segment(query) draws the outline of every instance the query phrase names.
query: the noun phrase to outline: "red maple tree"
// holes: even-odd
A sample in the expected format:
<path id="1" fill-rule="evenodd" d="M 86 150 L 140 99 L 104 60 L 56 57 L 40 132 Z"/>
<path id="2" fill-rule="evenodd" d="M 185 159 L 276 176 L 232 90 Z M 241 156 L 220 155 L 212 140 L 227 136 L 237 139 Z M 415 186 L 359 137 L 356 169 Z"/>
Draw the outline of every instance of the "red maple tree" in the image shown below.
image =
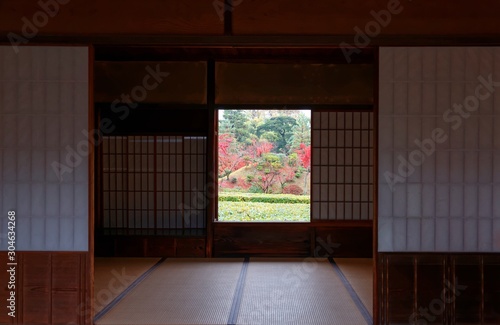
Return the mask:
<path id="1" fill-rule="evenodd" d="M 308 176 L 311 170 L 311 147 L 309 144 L 308 146 L 301 142 L 300 147 L 297 151 L 296 151 L 299 157 L 300 162 L 302 167 L 306 170 L 306 175 L 304 178 L 304 193 L 307 193 L 308 189 L 307 182 Z"/>
<path id="2" fill-rule="evenodd" d="M 310 170 L 311 158 L 311 145 L 307 146 L 303 143 L 300 144 L 300 149 L 299 149 L 296 151 L 299 157 L 301 164 L 301 166 L 308 170 Z"/>
<path id="3" fill-rule="evenodd" d="M 269 142 L 265 141 L 261 141 L 253 140 L 251 145 L 249 145 L 246 151 L 246 152 L 251 159 L 255 161 L 255 159 L 256 159 L 267 153 L 271 152 L 273 148 L 273 144 Z"/>
<path id="4" fill-rule="evenodd" d="M 232 172 L 237 170 L 245 166 L 245 162 L 244 157 L 245 154 L 237 144 L 236 140 L 229 134 L 220 134 L 218 141 L 219 164 L 218 162 L 218 177 L 221 178 L 226 177 L 229 181 L 229 176 Z"/>

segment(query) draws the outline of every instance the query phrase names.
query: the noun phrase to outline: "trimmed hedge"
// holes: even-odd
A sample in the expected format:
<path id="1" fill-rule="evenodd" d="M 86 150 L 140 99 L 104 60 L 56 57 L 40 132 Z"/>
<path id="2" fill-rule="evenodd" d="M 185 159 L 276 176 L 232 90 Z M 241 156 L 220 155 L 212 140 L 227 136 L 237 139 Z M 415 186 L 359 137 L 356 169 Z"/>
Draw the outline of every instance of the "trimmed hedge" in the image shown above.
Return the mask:
<path id="1" fill-rule="evenodd" d="M 310 204 L 310 196 L 301 196 L 289 194 L 271 194 L 249 193 L 220 192 L 219 195 L 219 202 L 249 202 L 272 203 L 302 204 Z"/>
<path id="2" fill-rule="evenodd" d="M 289 204 L 272 203 L 240 202 L 219 202 L 218 213 L 219 211 L 218 220 L 221 221 L 243 221 L 270 222 L 277 221 L 300 222 L 306 222 L 310 221 L 310 204 L 294 204 L 293 206 Z"/>

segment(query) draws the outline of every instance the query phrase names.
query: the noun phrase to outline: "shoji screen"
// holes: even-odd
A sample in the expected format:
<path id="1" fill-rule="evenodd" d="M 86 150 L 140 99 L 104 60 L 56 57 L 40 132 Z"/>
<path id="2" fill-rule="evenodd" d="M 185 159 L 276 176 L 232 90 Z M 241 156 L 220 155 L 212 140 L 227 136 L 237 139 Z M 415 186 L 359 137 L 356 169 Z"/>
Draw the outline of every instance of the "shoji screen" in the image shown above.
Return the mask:
<path id="1" fill-rule="evenodd" d="M 102 171 L 101 175 L 103 187 L 102 196 L 103 207 L 100 228 L 157 229 L 206 228 L 206 136 L 105 136 L 102 147 Z"/>
<path id="2" fill-rule="evenodd" d="M 4 46 L 0 48 L 0 181 L 1 185 L 0 206 L 1 249 L 7 249 L 7 211 L 12 210 L 16 212 L 17 250 L 40 251 L 86 251 L 88 247 L 88 159 L 87 138 L 83 134 L 88 131 L 88 47 L 19 47 L 19 52 L 15 53 L 11 47 Z M 64 166 L 65 172 L 59 174 L 59 167 Z M 69 162 L 68 155 L 72 156 Z"/>
<path id="3" fill-rule="evenodd" d="M 379 133 L 379 251 L 478 252 L 500 252 L 500 86 L 500 48 L 413 48 L 380 48 Z"/>
<path id="4" fill-rule="evenodd" d="M 373 216 L 373 131 L 373 113 L 369 111 L 348 111 L 340 112 L 334 111 L 324 112 L 314 111 L 312 119 L 312 220 L 371 220 Z"/>

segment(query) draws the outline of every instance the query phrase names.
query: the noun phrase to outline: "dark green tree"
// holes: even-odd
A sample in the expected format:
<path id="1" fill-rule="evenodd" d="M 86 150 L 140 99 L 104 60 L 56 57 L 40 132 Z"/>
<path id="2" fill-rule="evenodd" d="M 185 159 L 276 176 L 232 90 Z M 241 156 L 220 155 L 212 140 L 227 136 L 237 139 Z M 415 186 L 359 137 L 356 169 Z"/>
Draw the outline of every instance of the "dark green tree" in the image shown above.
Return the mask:
<path id="1" fill-rule="evenodd" d="M 257 129 L 257 136 L 259 137 L 266 132 L 275 132 L 278 136 L 274 146 L 274 150 L 279 153 L 288 153 L 291 147 L 291 140 L 293 133 L 293 128 L 298 124 L 294 118 L 287 116 L 277 116 L 271 118 L 267 120 L 261 125 Z"/>
<path id="2" fill-rule="evenodd" d="M 223 117 L 223 121 L 220 122 L 226 132 L 233 134 L 236 139 L 239 143 L 244 143 L 249 144 L 251 141 L 251 134 L 249 128 L 249 120 L 244 111 L 240 110 L 224 110 Z"/>

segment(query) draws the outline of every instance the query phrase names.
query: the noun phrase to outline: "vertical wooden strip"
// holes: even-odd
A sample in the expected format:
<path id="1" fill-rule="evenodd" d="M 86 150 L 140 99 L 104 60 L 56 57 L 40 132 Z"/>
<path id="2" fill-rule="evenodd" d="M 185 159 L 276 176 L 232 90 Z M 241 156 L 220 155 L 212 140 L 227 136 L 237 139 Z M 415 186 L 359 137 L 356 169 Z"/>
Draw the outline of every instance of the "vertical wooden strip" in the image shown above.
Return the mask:
<path id="1" fill-rule="evenodd" d="M 450 276 L 447 281 L 453 286 L 453 292 L 456 292 L 456 285 L 455 281 L 456 277 L 456 259 L 454 255 L 452 255 L 448 257 L 448 258 L 450 265 L 450 270 L 449 274 Z M 452 302 L 450 318 L 450 323 L 455 324 L 456 320 L 456 299 L 452 299 Z"/>
<path id="2" fill-rule="evenodd" d="M 310 221 L 317 221 L 314 219 L 315 193 L 314 195 L 313 172 L 315 163 L 314 158 L 315 145 L 314 140 L 315 131 L 316 132 L 314 127 L 315 123 L 314 118 L 316 114 L 314 109 L 311 109 L 311 118 L 310 122 L 311 128 L 311 147 L 310 170 L 310 183 L 309 181 L 310 189 L 309 193 L 310 195 L 310 215 L 309 217 Z"/>
<path id="3" fill-rule="evenodd" d="M 413 275 L 414 281 L 413 292 L 414 290 L 413 297 L 413 313 L 416 313 L 418 310 L 418 257 L 416 254 L 413 259 Z"/>
<path id="4" fill-rule="evenodd" d="M 480 314 L 481 324 L 485 324 L 485 290 L 484 271 L 484 255 L 480 255 L 480 266 L 481 286 L 480 290 L 481 294 L 481 301 Z"/>
<path id="5" fill-rule="evenodd" d="M 48 253 L 50 273 L 48 291 L 49 303 L 48 301 L 49 313 L 49 317 L 48 317 L 52 322 L 53 316 L 53 307 L 52 309 L 53 301 L 53 277 L 57 270 L 54 270 L 53 263 L 53 253 Z"/>
<path id="6" fill-rule="evenodd" d="M 324 178 L 324 189 L 325 187 L 327 192 L 326 197 L 328 198 L 327 199 L 324 203 L 324 204 L 326 211 L 326 215 L 325 219 L 327 220 L 330 219 L 331 211 L 328 203 L 329 199 L 329 174 L 328 172 L 324 175 L 320 175 L 322 176 L 320 180 Z M 326 162 L 326 167 L 327 169 L 330 164 L 330 159 L 328 150 L 332 147 L 332 145 L 329 140 L 329 135 L 328 135 L 326 140 L 321 139 L 322 144 L 326 141 L 327 141 L 328 145 L 326 145 L 324 149 L 328 154 L 326 158 L 327 164 Z M 330 115 L 335 113 L 331 112 L 328 112 L 328 122 L 330 119 Z M 328 132 L 329 128 L 327 128 L 326 133 Z M 322 184 L 320 188 L 323 188 Z"/>
<path id="7" fill-rule="evenodd" d="M 140 172 L 140 182 L 139 193 L 140 201 L 139 199 L 140 205 L 140 210 L 136 210 L 136 213 L 140 214 L 139 215 L 139 228 L 143 228 L 143 218 L 142 211 L 147 208 L 147 201 L 145 205 L 144 203 L 143 198 L 145 184 L 143 184 L 144 173 L 147 177 L 147 173 L 144 169 L 148 167 L 143 166 L 143 160 L 142 158 L 145 153 L 144 152 L 144 138 L 146 138 L 147 137 L 139 136 L 138 138 L 139 142 L 140 154 L 139 152 Z"/>
<path id="8" fill-rule="evenodd" d="M 125 202 L 125 206 L 124 217 L 126 222 L 124 226 L 125 228 L 129 229 L 130 227 L 129 223 L 130 207 L 130 201 L 129 199 L 131 190 L 130 187 L 129 179 L 132 174 L 132 178 L 133 176 L 129 163 L 130 157 L 131 157 L 129 151 L 129 138 L 127 135 L 124 139 L 125 147 L 124 159 L 126 160 L 122 163 L 124 163 L 125 177 L 125 187 L 126 191 Z"/>
<path id="9" fill-rule="evenodd" d="M 95 233 L 95 213 L 96 209 L 95 202 L 95 188 L 97 183 L 102 188 L 101 182 L 95 182 L 96 178 L 95 162 L 96 162 L 95 146 L 89 144 L 88 185 L 88 211 L 89 215 L 88 222 L 88 252 L 85 259 L 86 263 L 80 269 L 85 271 L 85 288 L 81 304 L 88 309 L 88 313 L 84 313 L 82 316 L 84 323 L 88 325 L 92 323 L 94 308 L 94 303 L 93 299 L 94 291 L 94 267 Z M 88 48 L 88 122 L 89 130 L 95 130 L 96 126 L 94 106 L 94 47 L 90 44 Z"/>
<path id="10" fill-rule="evenodd" d="M 10 324 L 23 324 L 23 320 L 24 310 L 23 305 L 24 295 L 23 297 L 24 289 L 23 291 L 24 283 L 24 254 L 21 252 L 16 252 L 16 256 L 19 276 L 17 276 L 18 285 L 16 289 L 16 293 L 18 297 L 17 306 L 18 310 L 18 314 L 16 318 L 10 320 Z"/>
<path id="11" fill-rule="evenodd" d="M 181 205 L 180 210 L 182 225 L 182 230 L 186 229 L 185 220 L 186 216 L 185 205 L 186 200 L 185 198 L 186 192 L 185 175 L 189 173 L 185 171 L 185 154 L 186 156 L 185 149 L 185 143 L 186 137 L 181 136 L 177 138 L 179 138 L 181 142 L 181 154 L 180 152 L 181 158 L 181 173 L 180 171 L 181 177 L 180 176 L 181 186 Z"/>
<path id="12" fill-rule="evenodd" d="M 113 144 L 114 150 L 113 154 L 114 160 L 114 165 L 112 166 L 113 170 L 114 180 L 114 186 L 113 190 L 114 196 L 114 212 L 115 216 L 114 217 L 115 221 L 114 224 L 114 228 L 116 228 L 118 224 L 118 193 L 119 195 L 118 188 L 118 165 L 117 161 L 118 157 L 117 148 L 117 144 L 119 137 L 115 136 L 113 138 Z"/>
<path id="13" fill-rule="evenodd" d="M 216 151 L 218 147 L 218 113 L 215 109 L 215 64 L 214 60 L 209 60 L 207 63 L 207 98 L 208 120 L 208 133 L 206 147 L 207 153 L 205 157 L 208 173 L 206 173 L 206 184 L 205 188 L 207 201 L 206 216 L 206 257 L 213 257 L 213 223 L 218 217 L 218 154 Z"/>
<path id="14" fill-rule="evenodd" d="M 154 208 L 153 206 L 154 214 L 154 229 L 157 229 L 157 187 L 158 189 L 157 178 L 158 169 L 157 166 L 157 135 L 153 136 L 153 174 L 154 180 L 153 178 L 154 185 L 153 183 Z"/>
<path id="15" fill-rule="evenodd" d="M 373 117 L 374 121 L 373 126 L 373 134 L 374 136 L 372 144 L 373 164 L 372 168 L 373 174 L 373 205 L 373 254 L 374 267 L 373 268 L 373 314 L 374 324 L 378 325 L 380 316 L 379 311 L 379 286 L 384 285 L 378 283 L 379 275 L 378 231 L 378 155 L 379 119 L 379 75 L 380 73 L 379 68 L 380 64 L 379 63 L 380 57 L 379 52 L 380 48 L 376 48 L 375 51 L 373 89 L 374 102 L 373 113 Z"/>

